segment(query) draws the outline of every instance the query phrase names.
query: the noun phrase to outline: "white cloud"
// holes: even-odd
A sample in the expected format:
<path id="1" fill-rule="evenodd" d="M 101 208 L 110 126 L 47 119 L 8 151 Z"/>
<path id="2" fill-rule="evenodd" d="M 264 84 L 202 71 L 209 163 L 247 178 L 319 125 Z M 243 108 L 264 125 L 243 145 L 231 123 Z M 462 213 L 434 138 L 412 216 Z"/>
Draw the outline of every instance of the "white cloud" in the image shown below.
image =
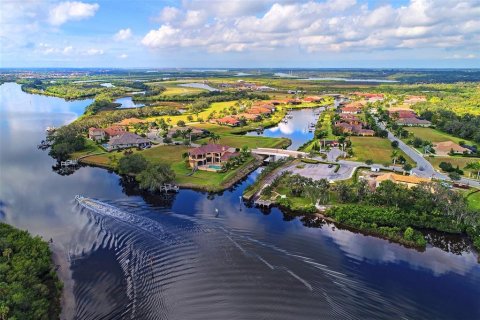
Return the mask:
<path id="1" fill-rule="evenodd" d="M 128 58 L 128 55 L 124 53 L 118 56 L 120 59 L 124 59 Z"/>
<path id="2" fill-rule="evenodd" d="M 187 28 L 193 27 L 197 27 L 201 25 L 205 22 L 207 18 L 207 14 L 203 11 L 187 11 L 185 15 L 183 26 Z"/>
<path id="3" fill-rule="evenodd" d="M 88 18 L 94 16 L 96 12 L 99 8 L 99 4 L 91 4 L 80 2 L 75 1 L 71 2 L 69 1 L 67 2 L 62 2 L 50 9 L 49 14 L 49 19 L 50 24 L 57 26 L 61 25 L 70 20 L 76 21 Z"/>
<path id="4" fill-rule="evenodd" d="M 132 33 L 130 28 L 126 28 L 128 29 L 122 29 L 117 32 L 114 36 L 114 40 L 117 41 L 124 41 L 128 39 L 132 36 Z"/>
<path id="5" fill-rule="evenodd" d="M 104 50 L 100 49 L 92 48 L 89 49 L 84 52 L 87 55 L 91 56 L 98 55 L 102 55 L 104 54 Z"/>
<path id="6" fill-rule="evenodd" d="M 174 7 L 172 7 L 166 6 L 168 7 L 164 7 L 160 13 L 160 14 L 155 20 L 159 21 L 160 22 L 166 23 L 175 21 L 176 19 L 180 17 L 181 13 L 182 12 L 178 9 Z"/>
<path id="7" fill-rule="evenodd" d="M 63 54 L 69 54 L 71 51 L 72 53 L 73 47 L 74 46 L 68 46 L 63 49 Z"/>
<path id="8" fill-rule="evenodd" d="M 164 47 L 174 46 L 178 44 L 179 39 L 178 34 L 179 36 L 180 31 L 179 29 L 175 29 L 168 25 L 163 25 L 157 30 L 151 30 L 142 40 L 142 44 L 146 46 L 151 48 Z"/>
<path id="9" fill-rule="evenodd" d="M 447 48 L 457 48 L 470 51 L 480 50 L 479 34 L 480 30 L 480 1 L 440 0 L 434 1 L 422 0 L 412 0 L 407 4 L 396 8 L 390 5 L 370 6 L 355 1 L 329 0 L 324 2 L 312 1 L 305 2 L 295 1 L 274 2 L 270 1 L 230 1 L 226 2 L 186 0 L 181 8 L 164 8 L 162 23 L 159 29 L 148 32 L 141 42 L 146 46 L 152 48 L 197 46 L 210 51 L 250 51 L 297 47 L 308 52 L 356 52 L 360 51 L 433 48 L 440 50 Z"/>

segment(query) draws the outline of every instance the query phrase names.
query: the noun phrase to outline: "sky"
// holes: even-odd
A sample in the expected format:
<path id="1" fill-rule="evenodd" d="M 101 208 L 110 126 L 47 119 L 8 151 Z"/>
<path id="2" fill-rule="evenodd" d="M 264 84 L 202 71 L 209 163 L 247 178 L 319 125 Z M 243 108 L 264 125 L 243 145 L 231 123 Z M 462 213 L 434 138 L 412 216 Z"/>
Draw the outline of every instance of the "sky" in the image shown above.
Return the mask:
<path id="1" fill-rule="evenodd" d="M 11 0 L 0 0 L 0 67 L 82 67 L 157 68 L 424 68 L 480 68 L 480 0 L 333 0 L 313 1 L 291 0 L 182 0 L 178 1 L 102 0 L 95 1 Z"/>

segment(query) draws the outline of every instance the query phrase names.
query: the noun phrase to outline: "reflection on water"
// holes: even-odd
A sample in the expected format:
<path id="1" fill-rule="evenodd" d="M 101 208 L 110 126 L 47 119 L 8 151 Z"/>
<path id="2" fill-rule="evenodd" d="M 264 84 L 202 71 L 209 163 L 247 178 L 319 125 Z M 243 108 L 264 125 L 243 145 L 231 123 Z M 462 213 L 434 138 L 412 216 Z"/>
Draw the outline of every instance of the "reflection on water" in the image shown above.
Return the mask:
<path id="1" fill-rule="evenodd" d="M 262 133 L 258 133 L 255 131 L 247 133 L 246 135 L 253 136 L 261 135 L 262 136 L 278 138 L 283 137 L 289 138 L 293 143 L 287 148 L 291 150 L 296 150 L 307 141 L 313 139 L 314 135 L 313 128 L 309 127 L 311 123 L 316 124 L 320 113 L 323 108 L 317 108 L 313 109 L 302 109 L 289 111 L 290 117 L 283 119 L 287 122 L 281 122 L 277 125 L 271 128 L 265 129 Z"/>
<path id="2" fill-rule="evenodd" d="M 114 101 L 115 103 L 119 103 L 122 105 L 117 108 L 137 108 L 145 106 L 145 104 L 141 103 L 137 103 L 133 101 L 131 96 L 128 96 L 126 97 L 119 98 Z"/>
<path id="3" fill-rule="evenodd" d="M 440 243 L 452 253 L 430 246 L 424 252 L 419 252 L 379 239 L 339 229 L 332 225 L 285 216 L 276 208 L 263 213 L 242 203 L 239 198 L 243 189 L 255 179 L 256 171 L 237 186 L 220 194 L 213 194 L 184 190 L 171 197 L 141 194 L 131 182 L 103 169 L 82 167 L 71 175 L 61 176 L 51 170 L 54 161 L 44 152 L 36 149 L 36 145 L 43 137 L 45 126 L 66 124 L 83 111 L 89 101 L 66 102 L 60 99 L 29 95 L 21 92 L 16 84 L 0 85 L 0 219 L 48 239 L 53 238 L 56 252 L 63 262 L 59 262 L 69 297 L 64 317 L 79 319 L 221 319 L 240 318 L 244 319 L 393 318 L 456 318 L 471 319 L 480 317 L 480 268 L 476 257 L 462 241 L 432 235 L 434 243 Z M 119 210 L 123 213 L 116 217 L 76 205 L 73 199 L 76 194 L 96 199 Z"/>

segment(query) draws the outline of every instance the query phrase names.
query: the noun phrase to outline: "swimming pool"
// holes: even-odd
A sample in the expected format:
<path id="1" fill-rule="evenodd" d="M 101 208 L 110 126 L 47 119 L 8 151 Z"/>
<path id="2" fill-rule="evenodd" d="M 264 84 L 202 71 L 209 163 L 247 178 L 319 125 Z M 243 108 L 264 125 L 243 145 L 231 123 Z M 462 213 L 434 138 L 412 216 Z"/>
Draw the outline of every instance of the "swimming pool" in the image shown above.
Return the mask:
<path id="1" fill-rule="evenodd" d="M 217 170 L 221 170 L 222 168 L 222 166 L 220 165 L 209 165 L 208 168 Z"/>

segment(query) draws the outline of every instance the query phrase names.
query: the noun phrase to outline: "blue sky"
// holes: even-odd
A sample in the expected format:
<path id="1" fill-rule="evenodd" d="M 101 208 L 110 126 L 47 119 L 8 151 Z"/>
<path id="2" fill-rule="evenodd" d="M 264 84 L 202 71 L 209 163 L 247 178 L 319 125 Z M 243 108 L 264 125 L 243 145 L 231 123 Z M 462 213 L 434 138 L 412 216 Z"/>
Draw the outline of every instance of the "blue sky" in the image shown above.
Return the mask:
<path id="1" fill-rule="evenodd" d="M 118 0 L 96 1 L 0 0 L 0 67 L 228 67 L 393 67 L 480 67 L 480 0 L 411 0 L 397 1 L 327 0 L 323 1 L 279 0 L 232 0 L 134 1 Z"/>

